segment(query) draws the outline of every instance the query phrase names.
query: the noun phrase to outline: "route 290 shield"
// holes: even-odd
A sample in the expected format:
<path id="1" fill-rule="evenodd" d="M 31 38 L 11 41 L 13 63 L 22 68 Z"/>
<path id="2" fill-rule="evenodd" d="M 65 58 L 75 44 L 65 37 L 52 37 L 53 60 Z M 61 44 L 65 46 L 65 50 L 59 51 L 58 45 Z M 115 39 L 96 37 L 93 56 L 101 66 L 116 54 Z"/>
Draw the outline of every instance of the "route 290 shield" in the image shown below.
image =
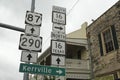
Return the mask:
<path id="1" fill-rule="evenodd" d="M 29 35 L 21 34 L 20 38 L 19 49 L 22 50 L 26 50 L 38 52 L 41 52 L 42 48 L 42 37 L 37 37 Z"/>

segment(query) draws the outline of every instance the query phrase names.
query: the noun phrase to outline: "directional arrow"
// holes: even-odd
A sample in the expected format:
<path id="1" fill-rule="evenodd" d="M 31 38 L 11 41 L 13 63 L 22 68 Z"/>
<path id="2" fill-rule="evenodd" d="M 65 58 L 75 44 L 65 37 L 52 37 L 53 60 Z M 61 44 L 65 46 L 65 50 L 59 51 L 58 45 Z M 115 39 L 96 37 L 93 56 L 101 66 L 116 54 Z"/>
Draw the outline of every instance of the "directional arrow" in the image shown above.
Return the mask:
<path id="1" fill-rule="evenodd" d="M 27 55 L 29 62 L 32 57 L 31 54 L 29 54 L 28 57 Z"/>
<path id="2" fill-rule="evenodd" d="M 56 71 L 56 73 L 61 74 L 62 72 L 62 70 L 58 69 L 60 70 Z"/>
<path id="3" fill-rule="evenodd" d="M 58 64 L 59 64 L 61 60 L 60 61 L 59 57 L 56 59 L 57 63 Z"/>
<path id="4" fill-rule="evenodd" d="M 63 30 L 63 28 L 61 27 L 54 27 L 57 29 Z"/>
<path id="5" fill-rule="evenodd" d="M 30 29 L 32 34 L 33 34 L 34 30 L 35 32 L 34 28 L 32 28 Z"/>

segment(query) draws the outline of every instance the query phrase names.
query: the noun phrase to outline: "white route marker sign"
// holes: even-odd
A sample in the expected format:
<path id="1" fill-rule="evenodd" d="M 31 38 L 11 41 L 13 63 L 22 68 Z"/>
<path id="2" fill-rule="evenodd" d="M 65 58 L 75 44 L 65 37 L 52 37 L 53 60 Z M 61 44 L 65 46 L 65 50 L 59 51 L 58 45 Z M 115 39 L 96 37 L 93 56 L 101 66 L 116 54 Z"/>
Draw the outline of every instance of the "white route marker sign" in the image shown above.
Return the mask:
<path id="1" fill-rule="evenodd" d="M 42 46 L 42 37 L 29 36 L 24 34 L 21 34 L 19 46 L 20 51 L 21 50 L 28 50 L 37 52 L 41 52 Z"/>
<path id="2" fill-rule="evenodd" d="M 60 40 L 65 41 L 66 39 L 66 35 L 64 33 L 52 32 L 51 33 L 51 39 L 54 40 Z"/>
<path id="3" fill-rule="evenodd" d="M 65 54 L 65 42 L 63 41 L 59 41 L 51 40 L 52 52 L 54 54 L 66 55 Z"/>
<path id="4" fill-rule="evenodd" d="M 26 12 L 25 23 L 28 24 L 37 26 L 41 26 L 42 22 L 42 14 L 29 11 Z"/>
<path id="5" fill-rule="evenodd" d="M 60 33 L 64 33 L 65 35 L 65 25 L 59 24 L 57 24 L 53 23 L 52 30 L 59 33 L 60 31 Z"/>
<path id="6" fill-rule="evenodd" d="M 26 51 L 22 51 L 21 57 L 21 61 L 24 62 L 36 63 L 37 62 L 38 54 L 37 52 L 32 52 Z"/>
<path id="7" fill-rule="evenodd" d="M 51 55 L 52 60 L 51 63 L 53 65 L 65 65 L 65 56 L 53 55 Z"/>
<path id="8" fill-rule="evenodd" d="M 53 8 L 52 13 L 52 22 L 55 23 L 66 25 L 66 8 L 59 7 L 57 6 L 53 6 L 52 10 Z"/>
<path id="9" fill-rule="evenodd" d="M 40 32 L 40 28 L 41 27 L 37 26 L 26 25 L 25 28 L 25 34 L 34 35 L 35 36 L 39 36 Z"/>

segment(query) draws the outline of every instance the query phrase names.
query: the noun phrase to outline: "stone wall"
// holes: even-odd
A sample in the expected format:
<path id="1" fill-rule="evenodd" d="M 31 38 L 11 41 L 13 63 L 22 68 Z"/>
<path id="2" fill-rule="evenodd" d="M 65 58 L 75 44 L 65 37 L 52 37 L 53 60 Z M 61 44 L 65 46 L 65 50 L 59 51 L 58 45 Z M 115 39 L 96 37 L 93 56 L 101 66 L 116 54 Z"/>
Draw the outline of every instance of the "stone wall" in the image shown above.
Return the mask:
<path id="1" fill-rule="evenodd" d="M 120 70 L 120 1 L 119 1 L 109 9 L 97 19 L 91 24 L 86 28 L 87 32 L 87 36 L 88 34 L 91 35 L 87 38 L 90 39 L 90 44 L 93 62 L 94 68 L 95 76 L 103 75 L 104 74 L 108 74 L 113 72 L 117 70 Z M 115 50 L 108 54 L 106 54 L 103 56 L 100 55 L 100 46 L 99 42 L 98 35 L 99 34 L 106 29 L 111 26 L 114 25 L 115 27 L 117 38 L 118 43 L 119 47 L 119 49 L 117 50 Z"/>

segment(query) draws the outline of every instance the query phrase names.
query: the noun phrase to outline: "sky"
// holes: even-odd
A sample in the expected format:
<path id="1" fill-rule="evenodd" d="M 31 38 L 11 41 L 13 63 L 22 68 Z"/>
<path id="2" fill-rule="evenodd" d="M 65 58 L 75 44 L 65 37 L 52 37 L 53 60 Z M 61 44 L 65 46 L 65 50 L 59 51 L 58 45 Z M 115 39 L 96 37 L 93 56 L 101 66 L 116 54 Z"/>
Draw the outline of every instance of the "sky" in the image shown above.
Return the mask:
<path id="1" fill-rule="evenodd" d="M 66 26 L 65 24 L 66 30 L 66 34 L 67 34 L 78 29 L 80 29 L 81 24 L 85 23 L 83 22 L 88 22 L 88 25 L 92 23 L 91 19 L 96 19 L 101 15 L 119 0 L 36 0 L 35 3 L 35 12 L 40 13 L 43 15 L 42 18 L 42 25 L 40 28 L 40 36 L 43 37 L 42 46 L 42 52 L 37 54 L 41 54 L 50 46 L 50 42 L 51 38 L 50 39 L 52 28 L 52 8 L 54 5 L 66 8 Z M 18 49 L 19 45 L 20 38 L 20 34 L 24 34 L 24 33 L 3 28 L 0 27 L 0 80 L 23 80 L 23 73 L 20 73 L 19 71 L 19 67 L 20 63 L 23 63 L 20 61 L 21 57 L 21 50 Z M 3 23 L 11 25 L 25 29 L 25 19 L 26 11 L 31 10 L 31 1 L 33 0 L 0 0 L 0 23 Z"/>

